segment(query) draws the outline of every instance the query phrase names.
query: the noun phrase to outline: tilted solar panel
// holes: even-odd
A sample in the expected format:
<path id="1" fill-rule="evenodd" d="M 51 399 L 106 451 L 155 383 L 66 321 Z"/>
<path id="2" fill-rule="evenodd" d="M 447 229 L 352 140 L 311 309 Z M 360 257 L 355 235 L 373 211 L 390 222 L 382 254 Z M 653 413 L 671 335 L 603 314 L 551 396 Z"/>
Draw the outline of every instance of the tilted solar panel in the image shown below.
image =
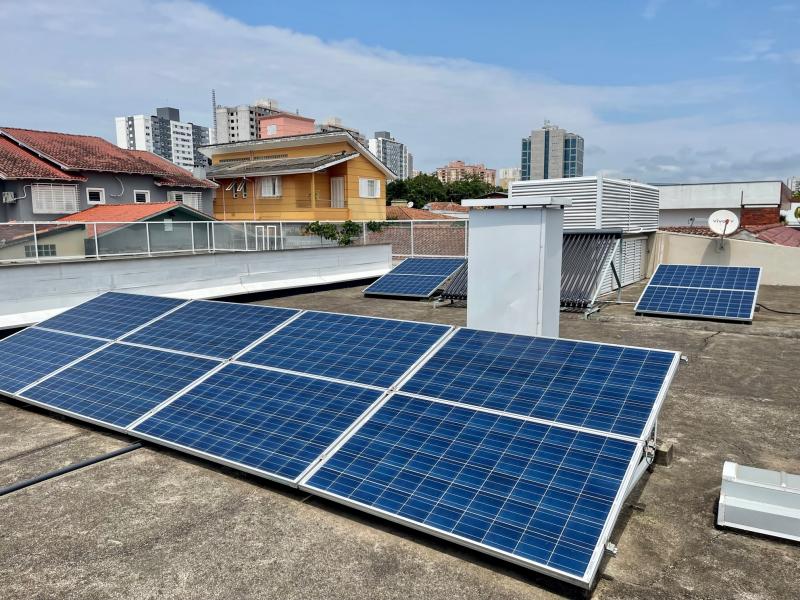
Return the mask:
<path id="1" fill-rule="evenodd" d="M 119 344 L 115 344 L 94 354 L 27 390 L 22 394 L 23 398 L 59 411 L 66 411 L 82 418 L 122 428 L 126 427 L 155 407 L 218 365 L 218 361 L 193 357 L 180 354 Z"/>
<path id="2" fill-rule="evenodd" d="M 105 342 L 84 337 L 29 328 L 2 340 L 0 344 L 0 390 L 12 394 L 35 382 L 39 379 L 102 346 Z"/>
<path id="3" fill-rule="evenodd" d="M 591 582 L 603 551 L 602 541 L 611 529 L 642 444 L 567 430 L 561 428 L 400 395 L 393 396 L 360 427 L 305 481 L 301 488 L 574 582 Z"/>
<path id="4" fill-rule="evenodd" d="M 436 290 L 440 288 L 443 281 L 443 277 L 424 275 L 395 275 L 391 273 L 385 275 L 367 288 L 364 292 L 366 294 L 398 296 L 407 296 L 421 298 L 426 298 L 432 295 Z"/>
<path id="5" fill-rule="evenodd" d="M 382 387 L 389 387 L 432 347 L 451 328 L 441 325 L 319 312 L 307 312 L 253 348 L 237 360 L 245 362 Z"/>
<path id="6" fill-rule="evenodd" d="M 671 374 L 678 367 L 678 353 L 603 344 L 498 333 L 461 328 L 400 388 L 404 392 L 502 411 L 508 413 L 637 438 L 649 435 L 655 410 L 663 399 Z"/>
<path id="7" fill-rule="evenodd" d="M 752 321 L 755 301 L 755 293 L 748 291 L 724 290 L 716 290 L 700 288 L 687 288 L 660 286 L 648 286 L 645 290 L 636 306 L 636 312 L 671 315 L 706 317 Z"/>
<path id="8" fill-rule="evenodd" d="M 757 289 L 760 275 L 760 267 L 746 267 L 695 265 L 660 264 L 650 281 L 652 285 L 698 288 L 733 289 L 738 290 L 754 291 Z"/>
<path id="9" fill-rule="evenodd" d="M 191 302 L 130 336 L 124 341 L 186 352 L 222 358 L 229 358 L 269 331 L 299 312 L 298 310 L 255 305 L 202 301 Z"/>
<path id="10" fill-rule="evenodd" d="M 271 478 L 294 481 L 347 429 L 381 396 L 382 391 L 234 364 L 228 365 L 136 426 L 133 431 L 172 445 L 254 470 Z"/>
<path id="11" fill-rule="evenodd" d="M 39 326 L 66 332 L 93 336 L 111 340 L 116 339 L 185 302 L 177 299 L 144 295 L 109 292 L 58 315 L 39 324 Z"/>
<path id="12" fill-rule="evenodd" d="M 459 258 L 408 258 L 401 263 L 391 271 L 392 274 L 399 275 L 428 275 L 437 276 L 441 278 L 447 277 L 453 273 L 465 263 L 465 259 Z"/>

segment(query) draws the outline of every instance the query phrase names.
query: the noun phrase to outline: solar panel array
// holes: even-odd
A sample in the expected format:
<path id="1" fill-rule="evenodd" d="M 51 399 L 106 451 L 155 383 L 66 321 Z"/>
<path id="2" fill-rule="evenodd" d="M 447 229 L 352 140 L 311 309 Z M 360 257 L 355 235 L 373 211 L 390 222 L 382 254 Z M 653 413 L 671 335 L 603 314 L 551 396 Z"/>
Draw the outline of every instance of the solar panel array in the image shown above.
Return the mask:
<path id="1" fill-rule="evenodd" d="M 760 267 L 749 267 L 694 265 L 672 265 L 660 264 L 641 296 L 635 308 L 637 313 L 697 317 L 728 320 L 752 321 L 756 302 L 761 272 Z"/>
<path id="2" fill-rule="evenodd" d="M 408 258 L 363 291 L 365 295 L 402 296 L 420 298 L 428 298 L 442 286 L 466 261 L 460 258 Z"/>
<path id="3" fill-rule="evenodd" d="M 591 585 L 601 556 L 678 361 L 677 353 L 591 343 L 518 336 L 404 321 L 203 301 L 186 302 L 123 294 L 107 294 L 0 342 L 0 393 L 290 485 L 384 517 L 586 587 Z"/>

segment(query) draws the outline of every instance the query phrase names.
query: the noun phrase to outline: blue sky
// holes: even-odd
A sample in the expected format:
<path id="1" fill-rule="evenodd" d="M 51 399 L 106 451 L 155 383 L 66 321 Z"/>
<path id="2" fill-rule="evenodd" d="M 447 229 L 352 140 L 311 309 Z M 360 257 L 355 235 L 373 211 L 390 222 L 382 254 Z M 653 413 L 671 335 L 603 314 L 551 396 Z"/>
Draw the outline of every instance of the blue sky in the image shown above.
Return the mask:
<path id="1" fill-rule="evenodd" d="M 429 170 L 451 158 L 483 162 L 492 167 L 519 166 L 519 139 L 546 118 L 586 137 L 586 174 L 599 172 L 651 181 L 783 178 L 800 174 L 800 0 L 685 0 L 540 2 L 496 1 L 489 3 L 453 2 L 288 2 L 112 0 L 91 2 L 44 0 L 10 4 L 0 0 L 0 21 L 5 22 L 6 48 L 16 48 L 16 59 L 0 65 L 0 123 L 113 136 L 113 116 L 151 111 L 165 103 L 181 108 L 184 119 L 210 123 L 210 88 L 215 86 L 220 104 L 242 104 L 264 96 L 320 120 L 335 115 L 366 133 L 387 128 L 414 152 L 417 167 Z"/>

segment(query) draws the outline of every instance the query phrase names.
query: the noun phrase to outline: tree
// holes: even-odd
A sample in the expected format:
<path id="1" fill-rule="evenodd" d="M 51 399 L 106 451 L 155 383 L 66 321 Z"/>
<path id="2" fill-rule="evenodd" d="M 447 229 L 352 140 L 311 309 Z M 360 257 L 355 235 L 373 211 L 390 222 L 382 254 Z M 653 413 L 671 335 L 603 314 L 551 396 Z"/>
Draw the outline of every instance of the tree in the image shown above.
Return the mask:
<path id="1" fill-rule="evenodd" d="M 393 200 L 405 199 L 408 193 L 408 186 L 405 179 L 397 179 L 393 181 L 390 181 L 387 185 L 386 190 L 387 206 Z"/>
<path id="2" fill-rule="evenodd" d="M 415 207 L 420 208 L 429 202 L 434 201 L 441 201 L 445 199 L 445 190 L 444 186 L 439 179 L 432 175 L 422 173 L 414 177 L 404 180 L 402 183 L 405 189 L 403 195 L 395 198 L 413 202 Z M 387 199 L 389 192 L 387 185 Z"/>
<path id="3" fill-rule="evenodd" d="M 446 197 L 448 201 L 459 203 L 462 199 L 469 198 L 477 198 L 496 190 L 495 186 L 485 182 L 479 175 L 468 175 L 459 180 L 451 182 L 446 185 Z"/>

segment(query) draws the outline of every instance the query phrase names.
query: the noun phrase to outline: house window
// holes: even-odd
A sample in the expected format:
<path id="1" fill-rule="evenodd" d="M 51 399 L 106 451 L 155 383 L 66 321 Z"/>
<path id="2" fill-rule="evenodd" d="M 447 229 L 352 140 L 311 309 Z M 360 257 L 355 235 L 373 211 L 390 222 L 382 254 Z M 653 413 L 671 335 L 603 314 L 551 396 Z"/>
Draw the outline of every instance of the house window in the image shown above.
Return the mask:
<path id="1" fill-rule="evenodd" d="M 237 190 L 241 193 L 242 197 L 243 198 L 247 198 L 247 180 L 243 180 L 242 182 L 238 184 Z"/>
<path id="2" fill-rule="evenodd" d="M 134 199 L 135 203 L 146 203 L 150 202 L 150 190 L 134 190 Z"/>
<path id="3" fill-rule="evenodd" d="M 380 198 L 380 180 L 375 179 L 359 178 L 359 196 L 363 198 Z"/>
<path id="4" fill-rule="evenodd" d="M 56 250 L 56 244 L 42 244 L 35 247 L 38 248 L 38 257 L 54 257 L 57 255 Z M 24 246 L 25 258 L 35 258 L 37 255 L 34 245 L 28 245 Z"/>
<path id="5" fill-rule="evenodd" d="M 185 205 L 202 212 L 202 192 L 169 191 L 167 195 L 169 201 L 181 202 Z"/>
<path id="6" fill-rule="evenodd" d="M 31 186 L 32 196 L 32 206 L 34 214 L 69 214 L 78 212 L 79 208 L 78 203 L 78 190 L 76 185 L 34 184 Z"/>
<path id="7" fill-rule="evenodd" d="M 276 197 L 280 197 L 282 194 L 282 182 L 280 176 L 272 176 L 268 177 L 261 177 L 260 184 L 261 197 L 265 198 Z"/>
<path id="8" fill-rule="evenodd" d="M 267 134 L 270 135 L 275 135 L 277 132 L 277 125 L 275 124 L 269 124 L 267 127 Z"/>
<path id="9" fill-rule="evenodd" d="M 87 202 L 90 204 L 101 204 L 105 203 L 105 192 L 104 188 L 86 188 L 87 198 Z"/>

